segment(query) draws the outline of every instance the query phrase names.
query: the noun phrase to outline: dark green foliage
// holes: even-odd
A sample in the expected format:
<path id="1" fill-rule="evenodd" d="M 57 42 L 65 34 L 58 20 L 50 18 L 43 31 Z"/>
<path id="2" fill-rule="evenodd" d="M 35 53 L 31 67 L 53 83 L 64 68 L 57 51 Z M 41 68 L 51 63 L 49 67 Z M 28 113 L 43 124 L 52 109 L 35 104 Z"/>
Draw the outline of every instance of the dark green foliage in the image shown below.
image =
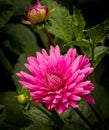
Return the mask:
<path id="1" fill-rule="evenodd" d="M 15 98 L 16 95 L 17 97 L 17 93 L 16 92 L 9 91 L 1 93 L 0 94 L 0 104 L 4 105 L 5 107 L 6 108 L 2 108 L 2 115 L 1 115 L 3 120 L 4 117 L 3 118 L 3 114 L 6 114 L 4 115 L 5 117 L 6 115 L 4 122 L 2 122 L 0 129 L 4 129 L 2 128 L 6 129 L 11 128 L 9 129 L 14 128 L 16 129 L 14 130 L 17 130 L 17 128 L 21 128 L 27 125 L 29 125 L 29 123 L 26 119 L 24 115 L 22 110 L 20 109 L 19 104 L 15 101 L 14 97 Z"/>
<path id="2" fill-rule="evenodd" d="M 32 103 L 25 107 L 25 103 L 19 105 L 16 101 L 16 97 L 20 94 L 24 94 L 17 92 L 21 90 L 21 86 L 18 82 L 18 77 L 17 79 L 16 73 L 23 70 L 27 71 L 23 64 L 27 62 L 27 56 L 35 56 L 37 51 L 41 51 L 42 48 L 45 48 L 48 52 L 49 50 L 50 43 L 44 31 L 41 26 L 34 27 L 25 25 L 20 22 L 24 14 L 27 13 L 27 5 L 33 6 L 34 0 L 0 0 L 0 79 L 2 78 L 0 86 L 0 89 L 6 91 L 0 93 L 0 130 L 37 130 L 53 130 L 57 129 L 56 119 L 52 118 L 51 112 L 47 111 L 43 105 L 36 104 L 36 108 Z M 109 59 L 108 57 L 105 63 L 103 62 L 105 57 L 108 56 L 109 50 L 109 17 L 102 22 L 95 25 L 91 23 L 87 23 L 88 20 L 84 18 L 84 15 L 82 10 L 77 7 L 82 6 L 89 1 L 87 0 L 72 0 L 65 1 L 51 0 L 42 0 L 41 4 L 48 6 L 51 11 L 50 18 L 48 22 L 45 27 L 51 35 L 54 41 L 60 46 L 62 54 L 65 54 L 69 48 L 76 48 L 79 54 L 86 55 L 90 60 L 95 70 L 95 77 L 94 82 L 92 76 L 88 78 L 95 84 L 95 89 L 92 94 L 93 97 L 94 95 L 95 103 L 94 107 L 106 122 L 109 122 L 109 88 L 103 84 L 100 84 L 102 79 L 101 76 L 106 78 L 105 82 L 109 83 L 109 73 L 107 68 L 105 68 L 106 64 L 109 64 Z M 69 111 L 59 116 L 64 120 L 63 130 L 89 130 L 89 128 L 79 116 L 75 112 L 73 109 L 69 108 Z M 91 123 L 94 126 L 100 130 L 104 130 L 100 122 L 93 113 L 86 102 L 79 102 L 80 107 L 79 109 Z M 6 84 L 8 79 L 10 84 Z M 11 88 L 14 88 L 12 91 Z M 107 72 L 106 74 L 103 72 Z M 11 87 L 10 85 L 14 85 Z"/>
<path id="3" fill-rule="evenodd" d="M 37 44 L 36 38 L 33 32 L 28 28 L 21 24 L 8 24 L 5 26 L 6 27 L 2 29 L 4 33 L 4 35 L 6 35 L 10 41 L 10 45 L 11 49 L 13 49 L 14 52 L 16 50 L 17 53 L 18 51 L 19 55 L 22 51 L 23 53 L 24 51 L 27 56 L 30 55 L 34 55 L 36 50 L 39 50 L 39 48 Z M 17 50 L 16 49 L 19 49 L 19 51 Z"/>
<path id="4" fill-rule="evenodd" d="M 5 106 L 0 104 L 0 126 L 6 118 L 6 111 Z"/>

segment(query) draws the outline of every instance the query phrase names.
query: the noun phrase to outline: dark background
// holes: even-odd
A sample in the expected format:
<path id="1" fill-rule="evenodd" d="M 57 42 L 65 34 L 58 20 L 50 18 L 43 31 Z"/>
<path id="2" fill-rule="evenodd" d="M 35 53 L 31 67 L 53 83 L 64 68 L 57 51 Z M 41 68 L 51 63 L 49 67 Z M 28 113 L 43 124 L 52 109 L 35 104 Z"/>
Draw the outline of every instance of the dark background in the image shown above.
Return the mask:
<path id="1" fill-rule="evenodd" d="M 66 0 L 54 0 L 56 1 L 64 6 L 68 8 L 71 14 L 73 13 L 73 5 L 80 9 L 82 14 L 83 14 L 84 19 L 86 22 L 86 28 L 93 27 L 93 26 L 102 22 L 109 18 L 109 9 L 108 0 Z M 2 63 L 0 61 L 0 91 L 15 90 L 15 87 L 13 82 L 9 74 L 8 74 L 6 69 Z M 108 70 L 109 62 L 109 55 L 107 54 L 103 59 L 98 67 L 99 69 L 102 66 L 104 66 L 101 68 L 104 68 L 100 71 L 99 78 L 98 76 L 97 81 L 107 87 L 108 87 L 109 83 L 109 68 Z M 13 67 L 15 63 L 18 57 L 19 56 L 9 50 L 5 48 L 5 49 L 3 48 L 4 53 L 5 51 L 5 56 L 8 58 L 12 65 Z M 22 13 L 18 15 L 14 15 L 9 21 L 9 23 L 13 22 L 16 23 L 20 23 L 21 21 L 21 17 L 22 17 L 24 12 L 22 10 Z M 7 37 L 2 34 L 0 36 L 0 43 L 4 42 L 2 41 L 7 38 Z M 109 46 L 109 41 L 107 38 L 104 45 Z M 4 10 L 8 7 L 4 7 L 0 9 L 0 11 Z M 32 0 L 32 3 L 36 2 Z M 96 73 L 98 70 L 98 69 L 96 69 Z M 2 49 L 2 43 L 1 46 L 0 46 Z"/>

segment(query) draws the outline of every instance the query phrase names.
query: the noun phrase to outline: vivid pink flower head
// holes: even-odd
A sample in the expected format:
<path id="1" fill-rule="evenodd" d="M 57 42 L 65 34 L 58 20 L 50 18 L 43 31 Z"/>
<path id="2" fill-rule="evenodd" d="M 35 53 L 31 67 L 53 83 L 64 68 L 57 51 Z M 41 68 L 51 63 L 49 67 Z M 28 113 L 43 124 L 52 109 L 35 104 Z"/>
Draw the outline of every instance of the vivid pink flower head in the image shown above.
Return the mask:
<path id="1" fill-rule="evenodd" d="M 39 0 L 36 0 L 36 4 L 32 7 L 28 7 L 28 12 L 27 17 L 25 14 L 25 17 L 22 21 L 22 23 L 26 24 L 30 24 L 35 25 L 33 24 L 41 23 L 47 20 L 48 20 L 49 14 L 50 14 L 49 10 L 47 6 L 43 6 L 41 5 Z"/>
<path id="2" fill-rule="evenodd" d="M 70 48 L 67 52 L 65 56 L 61 55 L 59 46 L 53 47 L 52 45 L 50 48 L 50 54 L 47 53 L 45 49 L 42 49 L 42 52 L 38 52 L 36 53 L 37 57 L 28 57 L 28 62 L 25 66 L 30 72 L 30 74 L 27 73 L 22 71 L 19 73 L 17 73 L 17 75 L 20 79 L 20 84 L 26 87 L 31 91 L 30 94 L 31 97 L 34 102 L 45 104 L 48 110 L 56 109 L 58 113 L 62 113 L 67 111 L 69 107 L 75 108 L 79 108 L 78 102 L 82 99 L 91 104 L 94 104 L 94 99 L 89 95 L 94 88 L 93 84 L 86 78 L 93 72 L 93 68 L 90 65 L 89 59 L 82 55 L 76 56 L 76 49 L 74 49 Z"/>

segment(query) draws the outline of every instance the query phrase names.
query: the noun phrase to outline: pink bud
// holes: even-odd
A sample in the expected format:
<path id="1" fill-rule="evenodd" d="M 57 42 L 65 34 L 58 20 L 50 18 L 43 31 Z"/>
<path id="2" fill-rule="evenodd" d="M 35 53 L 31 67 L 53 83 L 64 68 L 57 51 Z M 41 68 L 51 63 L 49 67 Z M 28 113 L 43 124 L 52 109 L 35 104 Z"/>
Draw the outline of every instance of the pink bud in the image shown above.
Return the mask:
<path id="1" fill-rule="evenodd" d="M 35 25 L 35 24 L 45 22 L 47 19 L 48 21 L 49 13 L 50 15 L 49 10 L 47 6 L 42 6 L 39 1 L 40 0 L 36 0 L 36 4 L 32 7 L 28 7 L 28 11 L 27 16 L 26 14 L 24 19 L 22 19 L 22 23 L 26 24 L 30 24 Z"/>

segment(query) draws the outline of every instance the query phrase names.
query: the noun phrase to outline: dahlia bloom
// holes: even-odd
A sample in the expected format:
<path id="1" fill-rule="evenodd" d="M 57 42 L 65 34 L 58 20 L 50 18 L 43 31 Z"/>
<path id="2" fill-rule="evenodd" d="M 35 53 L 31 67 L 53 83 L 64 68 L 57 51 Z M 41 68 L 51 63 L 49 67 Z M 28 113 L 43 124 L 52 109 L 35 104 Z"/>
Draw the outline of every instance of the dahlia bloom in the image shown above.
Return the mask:
<path id="1" fill-rule="evenodd" d="M 76 56 L 76 49 L 74 49 L 70 48 L 67 52 L 65 56 L 61 55 L 59 46 L 54 47 L 50 45 L 50 54 L 47 54 L 46 50 L 42 48 L 42 52 L 38 52 L 36 53 L 37 57 L 30 56 L 32 57 L 28 57 L 28 63 L 25 64 L 25 66 L 30 72 L 30 74 L 27 73 L 22 71 L 19 73 L 17 73 L 17 75 L 20 79 L 20 84 L 26 87 L 31 91 L 30 94 L 31 97 L 34 102 L 39 103 L 45 104 L 48 110 L 56 109 L 56 110 L 59 114 L 63 113 L 67 111 L 69 107 L 75 108 L 79 108 L 78 102 L 82 99 L 91 104 L 94 104 L 94 99 L 89 95 L 94 88 L 93 84 L 86 78 L 93 72 L 93 68 L 90 65 L 89 59 L 82 55 Z"/>
<path id="2" fill-rule="evenodd" d="M 34 24 L 32 25 L 39 23 L 41 23 L 47 20 L 48 20 L 49 14 L 49 10 L 47 6 L 43 6 L 41 5 L 39 0 L 36 0 L 36 4 L 32 7 L 28 7 L 28 12 L 27 17 L 25 14 L 25 17 L 22 21 L 22 23 L 27 24 Z"/>

